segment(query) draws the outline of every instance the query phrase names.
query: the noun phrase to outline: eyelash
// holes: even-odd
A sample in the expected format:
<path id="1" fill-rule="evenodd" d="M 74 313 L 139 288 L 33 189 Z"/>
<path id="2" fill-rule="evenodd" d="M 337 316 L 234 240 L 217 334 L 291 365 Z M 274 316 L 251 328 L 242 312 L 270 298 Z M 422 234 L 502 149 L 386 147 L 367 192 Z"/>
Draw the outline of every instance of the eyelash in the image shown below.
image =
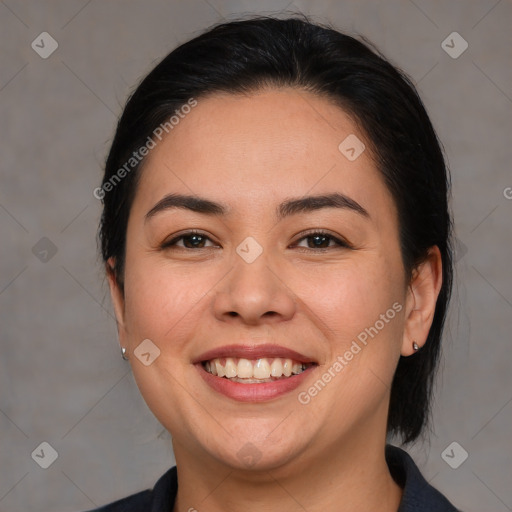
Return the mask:
<path id="1" fill-rule="evenodd" d="M 309 238 L 317 236 L 325 237 L 335 242 L 338 246 L 321 247 L 319 248 L 299 247 L 307 252 L 311 251 L 318 252 L 324 252 L 334 248 L 343 249 L 352 249 L 353 247 L 350 243 L 345 240 L 336 237 L 324 230 L 320 229 L 316 230 L 313 230 L 306 232 L 300 234 L 300 237 L 295 244 Z M 175 247 L 186 250 L 198 250 L 205 249 L 208 247 L 191 248 L 176 246 L 177 242 L 192 236 L 199 236 L 206 240 L 212 241 L 208 236 L 201 232 L 196 230 L 190 230 L 168 241 L 163 242 L 160 247 L 160 249 L 169 249 Z"/>

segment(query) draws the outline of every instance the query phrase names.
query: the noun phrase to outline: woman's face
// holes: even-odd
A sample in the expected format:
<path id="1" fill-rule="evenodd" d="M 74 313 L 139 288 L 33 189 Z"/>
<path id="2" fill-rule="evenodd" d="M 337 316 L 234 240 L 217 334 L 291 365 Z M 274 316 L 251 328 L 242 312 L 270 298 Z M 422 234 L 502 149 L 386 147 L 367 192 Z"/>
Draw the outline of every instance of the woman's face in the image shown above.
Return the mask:
<path id="1" fill-rule="evenodd" d="M 291 89 L 274 89 L 247 96 L 217 95 L 198 100 L 197 106 L 148 154 L 130 213 L 127 232 L 124 296 L 113 289 L 121 341 L 127 348 L 136 381 L 149 407 L 173 436 L 176 451 L 203 458 L 205 464 L 219 461 L 234 468 L 274 468 L 331 452 L 344 444 L 368 441 L 369 434 L 384 440 L 391 382 L 400 355 L 410 340 L 404 341 L 409 294 L 401 257 L 395 205 L 370 155 L 369 144 L 357 126 L 342 110 L 316 95 Z M 196 202 L 172 201 L 171 194 L 197 198 Z M 222 205 L 215 208 L 199 199 Z"/>

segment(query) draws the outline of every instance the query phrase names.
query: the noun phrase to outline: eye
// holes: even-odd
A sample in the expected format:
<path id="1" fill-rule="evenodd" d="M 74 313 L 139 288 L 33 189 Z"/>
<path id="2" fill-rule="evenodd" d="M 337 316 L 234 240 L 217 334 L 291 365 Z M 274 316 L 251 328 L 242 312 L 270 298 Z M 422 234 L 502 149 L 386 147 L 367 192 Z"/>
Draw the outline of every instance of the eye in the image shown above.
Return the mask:
<path id="1" fill-rule="evenodd" d="M 351 248 L 352 246 L 346 241 L 334 236 L 328 232 L 320 230 L 316 230 L 308 233 L 303 233 L 301 238 L 295 243 L 295 246 L 308 249 L 318 249 L 323 250 L 337 248 Z M 198 231 L 192 230 L 183 233 L 161 244 L 161 249 L 173 248 L 194 249 L 203 249 L 216 246 L 208 236 Z M 209 241 L 211 245 L 206 245 Z"/>
<path id="2" fill-rule="evenodd" d="M 181 234 L 171 239 L 172 240 L 164 241 L 159 248 L 164 249 L 173 247 L 177 247 L 187 249 L 203 249 L 209 247 L 204 245 L 208 242 L 206 241 L 212 242 L 210 238 L 204 234 L 200 232 L 192 230 Z"/>
<path id="3" fill-rule="evenodd" d="M 351 245 L 346 241 L 336 237 L 327 232 L 320 230 L 315 231 L 304 234 L 295 245 L 298 247 L 305 247 L 309 249 L 319 249 L 323 250 L 333 248 L 351 248 Z M 302 241 L 305 241 L 306 245 L 301 245 Z"/>

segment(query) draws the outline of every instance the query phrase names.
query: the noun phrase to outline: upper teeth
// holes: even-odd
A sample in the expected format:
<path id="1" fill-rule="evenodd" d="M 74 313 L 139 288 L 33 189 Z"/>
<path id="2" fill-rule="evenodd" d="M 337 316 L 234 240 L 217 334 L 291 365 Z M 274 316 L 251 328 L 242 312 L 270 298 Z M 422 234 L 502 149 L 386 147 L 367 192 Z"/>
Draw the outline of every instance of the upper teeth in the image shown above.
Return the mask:
<path id="1" fill-rule="evenodd" d="M 294 374 L 298 374 L 305 370 L 307 365 L 290 359 L 274 358 L 262 358 L 255 360 L 232 358 L 216 358 L 203 364 L 207 372 L 217 376 L 229 378 L 268 379 L 271 377 L 278 378 L 282 376 L 288 377 Z"/>

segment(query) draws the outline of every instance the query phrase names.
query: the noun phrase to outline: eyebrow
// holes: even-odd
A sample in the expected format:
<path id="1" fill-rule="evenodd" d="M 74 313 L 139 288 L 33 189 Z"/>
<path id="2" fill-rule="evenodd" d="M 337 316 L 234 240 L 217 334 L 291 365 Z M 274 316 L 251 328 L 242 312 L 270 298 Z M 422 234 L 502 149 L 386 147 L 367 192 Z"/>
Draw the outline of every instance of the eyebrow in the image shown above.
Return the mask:
<path id="1" fill-rule="evenodd" d="M 278 206 L 276 210 L 277 219 L 281 220 L 286 217 L 300 213 L 304 213 L 325 208 L 332 208 L 347 209 L 355 212 L 365 217 L 369 218 L 370 216 L 366 209 L 357 202 L 344 194 L 338 193 L 287 199 Z M 194 212 L 208 215 L 221 216 L 226 215 L 231 210 L 227 206 L 201 197 L 181 194 L 169 194 L 156 203 L 148 212 L 145 217 L 146 221 L 153 217 L 158 213 L 175 208 L 189 210 Z"/>

